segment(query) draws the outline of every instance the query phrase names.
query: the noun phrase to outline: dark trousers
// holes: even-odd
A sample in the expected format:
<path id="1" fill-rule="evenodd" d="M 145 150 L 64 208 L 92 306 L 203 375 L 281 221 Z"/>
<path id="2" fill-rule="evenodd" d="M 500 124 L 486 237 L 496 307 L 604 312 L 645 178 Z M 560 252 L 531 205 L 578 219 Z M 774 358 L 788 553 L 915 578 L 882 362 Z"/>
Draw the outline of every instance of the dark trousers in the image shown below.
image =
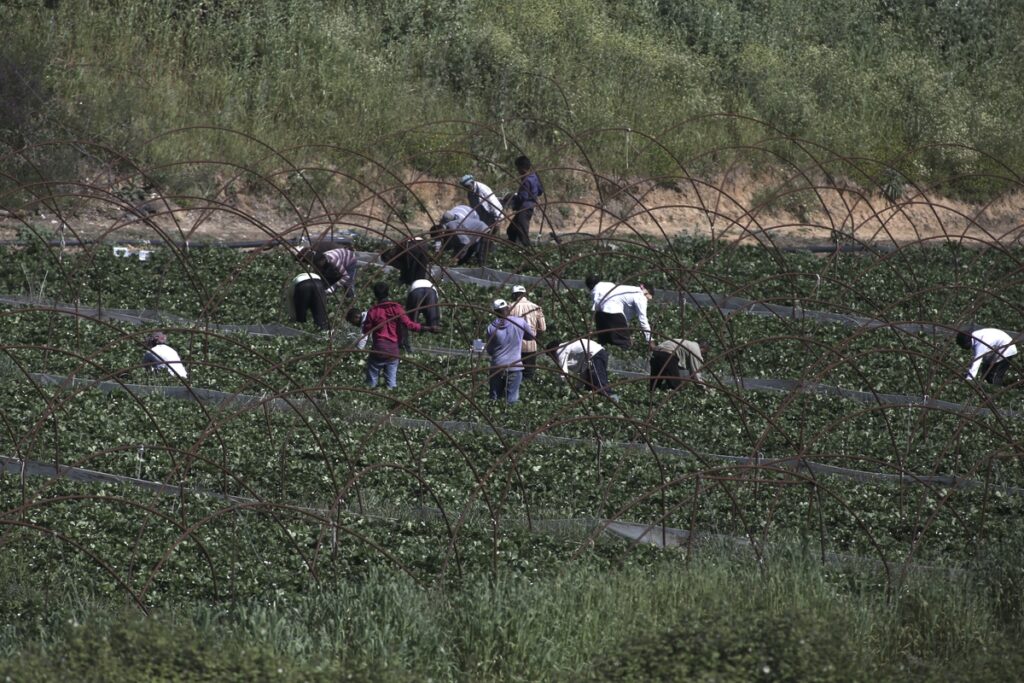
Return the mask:
<path id="1" fill-rule="evenodd" d="M 604 346 L 612 345 L 622 348 L 630 348 L 632 342 L 628 322 L 624 314 L 608 314 L 597 310 L 594 317 L 598 343 Z"/>
<path id="2" fill-rule="evenodd" d="M 650 391 L 661 388 L 672 389 L 678 388 L 683 382 L 680 376 L 677 356 L 673 353 L 655 350 L 650 359 Z"/>
<path id="3" fill-rule="evenodd" d="M 323 280 L 317 279 L 308 279 L 295 285 L 293 293 L 293 302 L 296 322 L 303 323 L 307 321 L 307 312 L 312 311 L 313 321 L 320 330 L 326 330 L 330 329 L 327 312 L 325 288 Z"/>
<path id="4" fill-rule="evenodd" d="M 479 265 L 483 265 L 487 254 L 490 241 L 487 235 L 483 235 L 475 242 L 463 251 L 461 256 L 457 260 L 457 265 L 460 266 L 472 261 Z"/>
<path id="5" fill-rule="evenodd" d="M 536 374 L 537 362 L 537 357 L 540 352 L 527 352 L 523 351 L 521 355 L 522 361 L 524 367 L 523 374 L 523 380 L 532 380 Z"/>
<path id="6" fill-rule="evenodd" d="M 519 242 L 526 247 L 530 247 L 529 228 L 533 213 L 533 208 L 517 211 L 509 223 L 507 230 L 507 236 L 509 241 L 513 243 Z"/>
<path id="7" fill-rule="evenodd" d="M 406 299 L 405 306 L 408 316 L 414 321 L 418 322 L 422 319 L 423 323 L 429 326 L 437 326 L 440 321 L 440 313 L 436 289 L 429 287 L 421 287 L 410 291 Z M 409 341 L 409 330 L 403 325 L 399 325 L 399 346 L 406 351 L 411 352 L 411 347 Z"/>
<path id="8" fill-rule="evenodd" d="M 592 391 L 606 395 L 610 395 L 609 383 L 607 371 L 608 359 L 608 352 L 603 349 L 599 352 L 585 361 L 585 365 L 580 371 L 579 376 L 582 382 Z"/>
<path id="9" fill-rule="evenodd" d="M 995 386 L 1001 386 L 1003 382 L 1010 363 L 1010 358 L 1001 358 L 999 354 L 994 351 L 990 351 L 983 356 L 981 365 L 979 371 L 979 376 L 987 382 Z"/>

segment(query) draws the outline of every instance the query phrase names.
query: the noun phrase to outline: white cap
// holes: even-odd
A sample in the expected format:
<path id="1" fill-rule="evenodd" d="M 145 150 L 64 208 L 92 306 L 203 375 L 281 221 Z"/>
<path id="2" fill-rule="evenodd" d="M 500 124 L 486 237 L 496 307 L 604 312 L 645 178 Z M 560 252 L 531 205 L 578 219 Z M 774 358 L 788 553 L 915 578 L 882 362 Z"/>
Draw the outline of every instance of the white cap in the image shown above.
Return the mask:
<path id="1" fill-rule="evenodd" d="M 513 294 L 522 293 L 526 293 L 526 287 L 522 285 L 514 285 L 512 288 L 512 292 Z"/>
<path id="2" fill-rule="evenodd" d="M 492 304 L 492 307 L 495 311 L 503 309 L 510 307 L 509 306 L 508 302 L 503 299 L 495 299 Z"/>

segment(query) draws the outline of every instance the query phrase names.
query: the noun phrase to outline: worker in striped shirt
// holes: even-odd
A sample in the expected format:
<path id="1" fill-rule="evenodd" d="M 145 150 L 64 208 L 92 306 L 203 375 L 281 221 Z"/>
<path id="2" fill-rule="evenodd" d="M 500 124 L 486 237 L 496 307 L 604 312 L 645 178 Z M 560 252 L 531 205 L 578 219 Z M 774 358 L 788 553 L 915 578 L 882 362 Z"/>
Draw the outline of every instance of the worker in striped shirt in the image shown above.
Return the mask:
<path id="1" fill-rule="evenodd" d="M 358 267 L 357 255 L 355 251 L 346 247 L 339 247 L 314 254 L 313 264 L 326 281 L 325 295 L 330 295 L 339 290 L 345 290 L 345 298 L 355 298 L 355 284 Z"/>

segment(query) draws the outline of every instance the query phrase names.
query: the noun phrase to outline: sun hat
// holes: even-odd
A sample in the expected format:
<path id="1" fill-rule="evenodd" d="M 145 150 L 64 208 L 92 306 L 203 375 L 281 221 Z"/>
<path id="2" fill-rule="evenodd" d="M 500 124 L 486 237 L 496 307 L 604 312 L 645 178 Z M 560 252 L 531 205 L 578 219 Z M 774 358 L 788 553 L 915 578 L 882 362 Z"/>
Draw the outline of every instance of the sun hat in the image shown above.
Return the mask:
<path id="1" fill-rule="evenodd" d="M 492 306 L 493 310 L 497 311 L 510 307 L 507 301 L 503 299 L 494 299 Z"/>

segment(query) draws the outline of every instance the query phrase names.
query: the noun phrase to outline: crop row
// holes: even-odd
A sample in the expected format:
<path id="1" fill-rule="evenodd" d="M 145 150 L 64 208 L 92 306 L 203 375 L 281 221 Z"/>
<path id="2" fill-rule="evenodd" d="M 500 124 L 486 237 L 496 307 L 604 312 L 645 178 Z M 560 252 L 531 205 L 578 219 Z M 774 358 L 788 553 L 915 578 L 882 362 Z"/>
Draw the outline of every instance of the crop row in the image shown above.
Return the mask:
<path id="1" fill-rule="evenodd" d="M 834 254 L 827 258 L 805 253 L 785 253 L 769 248 L 687 238 L 667 242 L 578 240 L 524 252 L 507 246 L 496 251 L 489 265 L 513 273 L 581 279 L 591 273 L 619 282 L 648 281 L 660 288 L 693 292 L 714 292 L 745 298 L 880 318 L 928 321 L 951 326 L 974 321 L 1013 329 L 1020 328 L 1018 303 L 1024 294 L 1019 248 L 975 250 L 955 245 L 905 247 L 895 251 Z M 295 264 L 283 248 L 260 252 L 209 248 L 184 251 L 171 246 L 157 247 L 148 262 L 113 257 L 106 245 L 66 253 L 31 242 L 27 248 L 7 251 L 0 267 L 0 291 L 11 293 L 45 293 L 59 299 L 110 307 L 159 309 L 226 322 L 272 322 L 280 319 L 280 288 L 295 272 Z"/>

